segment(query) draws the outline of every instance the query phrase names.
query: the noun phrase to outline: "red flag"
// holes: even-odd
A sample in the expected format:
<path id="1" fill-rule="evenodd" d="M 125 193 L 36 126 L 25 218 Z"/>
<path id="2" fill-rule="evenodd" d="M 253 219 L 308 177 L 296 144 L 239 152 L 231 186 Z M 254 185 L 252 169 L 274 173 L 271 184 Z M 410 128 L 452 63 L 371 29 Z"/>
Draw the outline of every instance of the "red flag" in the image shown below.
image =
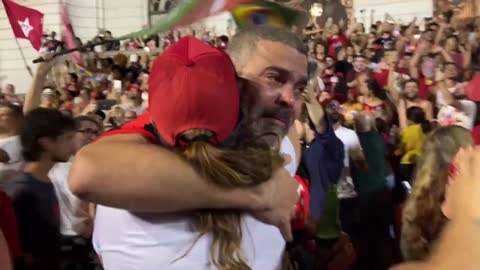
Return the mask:
<path id="1" fill-rule="evenodd" d="M 244 4 L 253 2 L 256 0 L 200 0 L 196 3 L 197 7 L 180 21 L 179 25 L 188 25 L 196 21 L 207 17 L 216 15 L 222 12 L 227 11 L 231 9 L 235 6 L 240 4 Z"/>
<path id="2" fill-rule="evenodd" d="M 74 40 L 75 36 L 73 30 L 73 28 L 71 24 L 68 12 L 68 9 L 65 0 L 61 0 L 61 16 L 63 27 L 63 35 L 64 39 L 67 49 L 72 49 L 77 47 L 75 42 Z M 77 51 L 71 54 L 72 58 L 72 59 L 75 64 L 82 65 L 82 61 L 80 53 Z"/>
<path id="3" fill-rule="evenodd" d="M 28 39 L 31 43 L 34 48 L 38 51 L 42 45 L 43 25 L 43 14 L 37 10 L 20 5 L 12 1 L 8 0 L 2 0 L 6 12 L 13 31 L 16 38 Z"/>

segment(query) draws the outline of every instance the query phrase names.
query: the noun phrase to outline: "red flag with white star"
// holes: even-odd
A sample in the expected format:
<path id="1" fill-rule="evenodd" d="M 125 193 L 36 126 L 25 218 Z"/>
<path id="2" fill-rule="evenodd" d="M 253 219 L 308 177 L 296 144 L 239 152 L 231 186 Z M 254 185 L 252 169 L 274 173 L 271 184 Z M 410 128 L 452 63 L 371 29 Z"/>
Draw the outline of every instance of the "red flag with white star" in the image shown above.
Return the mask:
<path id="1" fill-rule="evenodd" d="M 37 51 L 41 48 L 43 31 L 43 18 L 44 14 L 34 9 L 23 6 L 9 0 L 2 0 L 6 12 L 13 31 L 16 38 L 29 39 L 32 45 Z"/>

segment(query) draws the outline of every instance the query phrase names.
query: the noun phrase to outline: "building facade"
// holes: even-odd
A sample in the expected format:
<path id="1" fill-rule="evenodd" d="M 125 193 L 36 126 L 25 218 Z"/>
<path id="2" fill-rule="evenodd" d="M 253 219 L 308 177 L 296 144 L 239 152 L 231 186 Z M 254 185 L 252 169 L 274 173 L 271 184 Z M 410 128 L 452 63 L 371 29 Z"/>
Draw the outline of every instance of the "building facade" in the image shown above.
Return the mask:
<path id="1" fill-rule="evenodd" d="M 102 29 L 110 30 L 115 37 L 116 36 L 139 30 L 161 19 L 164 14 L 179 0 L 66 0 L 72 25 L 76 35 L 83 41 L 91 40 Z M 0 1 L 0 85 L 2 86 L 8 83 L 14 84 L 17 88 L 18 93 L 24 93 L 28 89 L 31 78 L 27 70 L 7 19 L 3 6 Z M 406 22 L 415 17 L 428 17 L 432 15 L 433 5 L 431 0 L 341 0 L 345 6 L 353 6 L 356 17 L 360 20 L 365 19 L 368 23 L 371 9 L 375 9 L 374 20 L 381 20 L 386 12 L 396 19 Z M 44 32 L 61 32 L 60 0 L 13 0 L 17 3 L 37 9 L 45 14 L 44 21 Z M 230 18 L 227 13 L 205 20 L 206 27 L 219 34 L 225 34 Z M 26 58 L 28 65 L 34 69 L 32 60 L 38 57 L 38 53 L 33 49 L 28 40 L 19 40 L 19 44 Z"/>

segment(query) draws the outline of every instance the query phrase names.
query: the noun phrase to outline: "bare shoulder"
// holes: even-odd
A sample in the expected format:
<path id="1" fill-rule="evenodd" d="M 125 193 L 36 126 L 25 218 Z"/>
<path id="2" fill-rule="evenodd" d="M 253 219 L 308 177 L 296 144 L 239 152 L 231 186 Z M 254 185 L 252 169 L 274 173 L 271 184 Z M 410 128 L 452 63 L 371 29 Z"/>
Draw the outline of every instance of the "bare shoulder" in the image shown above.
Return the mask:
<path id="1" fill-rule="evenodd" d="M 94 143 L 92 145 L 104 143 L 116 143 L 120 142 L 129 143 L 129 142 L 134 143 L 148 143 L 148 141 L 145 137 L 140 134 L 130 133 L 132 134 L 116 134 L 103 137 L 98 140 Z"/>
<path id="2" fill-rule="evenodd" d="M 426 270 L 433 269 L 424 263 L 405 263 L 393 267 L 388 270 Z"/>
<path id="3" fill-rule="evenodd" d="M 430 108 L 432 107 L 432 103 L 430 101 L 426 100 L 421 100 L 420 102 L 420 106 L 424 108 Z"/>

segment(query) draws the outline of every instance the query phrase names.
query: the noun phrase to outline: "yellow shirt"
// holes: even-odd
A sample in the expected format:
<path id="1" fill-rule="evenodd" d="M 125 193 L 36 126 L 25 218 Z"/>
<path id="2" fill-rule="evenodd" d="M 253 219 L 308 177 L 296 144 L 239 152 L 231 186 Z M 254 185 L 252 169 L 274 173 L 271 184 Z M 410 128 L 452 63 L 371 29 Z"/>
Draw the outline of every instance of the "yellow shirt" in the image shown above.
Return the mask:
<path id="1" fill-rule="evenodd" d="M 353 123 L 353 120 L 355 113 L 362 111 L 362 106 L 360 103 L 356 103 L 350 104 L 344 103 L 343 105 L 342 103 L 343 113 L 345 120 L 349 123 Z"/>
<path id="2" fill-rule="evenodd" d="M 404 148 L 405 153 L 402 158 L 400 162 L 402 164 L 410 164 L 415 163 L 417 158 L 421 153 L 425 137 L 425 135 L 420 124 L 413 124 L 402 130 L 401 137 L 401 142 Z"/>

